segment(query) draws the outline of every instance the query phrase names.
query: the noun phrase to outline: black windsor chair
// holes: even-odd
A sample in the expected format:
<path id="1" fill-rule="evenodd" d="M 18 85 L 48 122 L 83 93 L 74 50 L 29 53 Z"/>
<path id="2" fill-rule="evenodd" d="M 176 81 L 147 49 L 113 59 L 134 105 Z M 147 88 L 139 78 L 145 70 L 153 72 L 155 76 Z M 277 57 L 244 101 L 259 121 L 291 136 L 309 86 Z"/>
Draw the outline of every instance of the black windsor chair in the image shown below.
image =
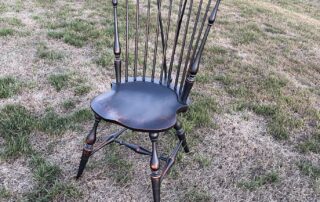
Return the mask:
<path id="1" fill-rule="evenodd" d="M 92 129 L 86 139 L 78 171 L 77 178 L 81 176 L 90 156 L 103 147 L 111 143 L 118 143 L 127 147 L 140 154 L 151 156 L 150 164 L 153 195 L 154 202 L 160 201 L 160 184 L 174 163 L 181 146 L 187 154 L 189 150 L 185 134 L 181 124 L 177 119 L 177 114 L 188 111 L 189 96 L 199 68 L 199 64 L 210 29 L 215 21 L 220 1 L 219 0 L 213 5 L 211 0 L 205 5 L 202 0 L 179 0 L 179 2 L 159 0 L 146 0 L 145 6 L 141 0 L 131 2 L 126 0 L 122 6 L 118 5 L 118 0 L 112 0 L 114 19 L 114 58 L 115 80 L 111 86 L 111 90 L 94 98 L 91 103 L 91 107 L 95 115 L 95 121 Z M 159 157 L 157 149 L 157 141 L 160 132 L 166 131 L 172 128 L 176 129 L 176 135 L 179 140 L 176 146 L 168 157 Z M 148 133 L 152 144 L 151 151 L 140 146 L 121 141 L 117 138 L 127 129 Z M 121 130 L 105 137 L 96 138 L 97 128 L 101 120 L 114 123 L 123 126 Z M 125 55 L 121 56 L 120 40 L 125 40 Z M 160 160 L 166 161 L 164 166 L 160 172 Z M 126 14 L 120 19 L 120 11 Z M 124 72 L 121 66 L 124 59 Z M 167 13 L 167 17 L 163 17 L 163 13 Z M 122 18 L 124 23 L 118 23 Z M 170 25 L 176 21 L 176 26 Z M 124 35 L 118 35 L 123 30 Z M 133 24 L 129 21 L 134 18 Z M 132 71 L 132 77 L 128 76 Z M 134 43 L 130 44 L 131 38 Z"/>

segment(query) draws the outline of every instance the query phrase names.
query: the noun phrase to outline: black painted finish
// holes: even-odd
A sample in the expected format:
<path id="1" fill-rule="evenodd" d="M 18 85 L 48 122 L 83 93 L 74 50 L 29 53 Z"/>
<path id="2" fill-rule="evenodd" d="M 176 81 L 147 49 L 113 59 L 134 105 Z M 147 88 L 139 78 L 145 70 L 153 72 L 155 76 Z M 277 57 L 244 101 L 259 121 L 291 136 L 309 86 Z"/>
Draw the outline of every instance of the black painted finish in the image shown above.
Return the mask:
<path id="1" fill-rule="evenodd" d="M 174 127 L 176 131 L 176 136 L 178 137 L 179 141 L 183 142 L 182 143 L 182 147 L 183 147 L 185 152 L 188 153 L 190 152 L 189 148 L 187 144 L 185 133 L 184 129 L 182 127 L 181 123 L 178 121 L 177 121 Z"/>
<path id="2" fill-rule="evenodd" d="M 152 155 L 150 161 L 150 168 L 152 172 L 150 176 L 151 178 L 152 187 L 153 193 L 153 197 L 155 202 L 159 202 L 160 200 L 160 182 L 161 176 L 159 172 L 158 173 L 160 166 L 160 162 L 158 156 L 157 147 L 157 143 L 159 134 L 157 133 L 149 133 L 149 137 L 152 143 Z"/>
<path id="3" fill-rule="evenodd" d="M 182 102 L 186 102 L 188 98 L 194 83 L 196 75 L 199 69 L 199 66 L 201 58 L 204 48 L 209 32 L 212 26 L 215 21 L 218 10 L 220 3 L 221 0 L 217 0 L 216 4 L 208 20 L 208 25 L 206 29 L 202 40 L 199 48 L 196 53 L 195 51 L 194 50 L 195 55 L 190 64 L 187 77 L 185 81 L 184 89 L 183 89 L 181 97 Z"/>
<path id="4" fill-rule="evenodd" d="M 187 105 L 180 103 L 176 94 L 173 90 L 157 83 L 141 81 L 141 78 L 135 82 L 130 82 L 118 84 L 114 83 L 111 91 L 98 96 L 92 101 L 91 106 L 93 111 L 105 120 L 114 122 L 131 129 L 138 131 L 158 132 L 166 130 L 174 126 L 176 122 L 176 113 L 183 110 L 186 110 Z"/>
<path id="5" fill-rule="evenodd" d="M 89 158 L 91 155 L 93 151 L 93 146 L 96 141 L 96 138 L 97 128 L 101 120 L 101 119 L 99 116 L 95 115 L 95 121 L 93 126 L 86 139 L 82 154 L 80 163 L 78 171 L 76 178 L 78 179 L 82 174 L 84 170 Z"/>
<path id="6" fill-rule="evenodd" d="M 219 5 L 222 0 L 217 0 L 214 8 L 210 11 L 212 0 L 207 0 L 207 5 L 203 6 L 204 0 L 179 0 L 179 6 L 177 16 L 171 16 L 175 11 L 173 0 L 156 0 L 156 4 L 150 0 L 136 0 L 130 3 L 135 3 L 134 8 L 129 6 L 129 0 L 112 0 L 114 24 L 114 57 L 115 80 L 110 91 L 97 96 L 91 101 L 91 107 L 95 114 L 95 121 L 92 129 L 86 139 L 78 171 L 77 178 L 81 176 L 90 156 L 108 144 L 117 143 L 126 147 L 139 154 L 150 156 L 151 181 L 154 201 L 159 202 L 161 182 L 174 164 L 178 153 L 182 147 L 187 154 L 189 150 L 186 135 L 181 123 L 177 119 L 177 113 L 188 111 L 188 99 L 196 78 L 205 44 L 211 28 L 215 21 Z M 157 146 L 159 132 L 165 131 L 173 127 L 179 142 L 168 157 L 158 155 Z M 148 132 L 152 147 L 151 151 L 139 145 L 128 143 L 118 139 L 127 129 L 137 131 Z M 101 119 L 123 126 L 124 128 L 108 136 L 96 138 L 97 128 Z M 124 78 L 121 77 L 121 55 L 120 36 L 117 22 L 125 18 L 125 23 L 119 23 L 120 27 L 125 24 L 125 52 L 124 59 L 125 65 Z M 117 7 L 119 3 L 125 3 L 125 17 L 118 17 Z M 133 29 L 134 51 L 130 50 L 129 26 Z M 171 21 L 177 23 L 171 26 L 174 30 L 173 41 L 167 42 L 171 39 L 169 34 Z M 133 8 L 135 16 L 130 19 L 128 10 Z M 162 7 L 167 2 L 167 12 L 162 12 Z M 164 165 L 160 171 L 160 160 L 166 161 Z M 133 64 L 130 64 L 130 53 L 133 57 Z M 144 17 L 146 12 L 147 19 L 140 22 Z M 161 17 L 167 13 L 166 18 Z M 204 29 L 206 21 L 208 26 Z M 142 4 L 147 1 L 147 5 Z M 144 46 L 139 44 L 143 42 Z M 145 34 L 141 35 L 144 30 Z"/>

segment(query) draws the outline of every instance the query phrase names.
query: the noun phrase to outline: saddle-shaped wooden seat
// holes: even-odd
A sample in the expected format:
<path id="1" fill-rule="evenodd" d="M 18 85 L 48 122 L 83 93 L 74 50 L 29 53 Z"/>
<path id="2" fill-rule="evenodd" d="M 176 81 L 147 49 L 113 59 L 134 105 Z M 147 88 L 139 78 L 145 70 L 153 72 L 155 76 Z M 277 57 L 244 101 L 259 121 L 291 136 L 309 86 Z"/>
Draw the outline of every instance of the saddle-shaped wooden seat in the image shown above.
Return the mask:
<path id="1" fill-rule="evenodd" d="M 166 130 L 174 126 L 176 122 L 176 113 L 186 109 L 187 105 L 179 102 L 177 94 L 171 88 L 152 82 L 139 80 L 137 81 L 117 84 L 113 82 L 111 91 L 102 94 L 94 98 L 91 103 L 91 107 L 94 112 L 107 121 L 114 122 L 130 129 L 138 131 L 158 132 Z"/>

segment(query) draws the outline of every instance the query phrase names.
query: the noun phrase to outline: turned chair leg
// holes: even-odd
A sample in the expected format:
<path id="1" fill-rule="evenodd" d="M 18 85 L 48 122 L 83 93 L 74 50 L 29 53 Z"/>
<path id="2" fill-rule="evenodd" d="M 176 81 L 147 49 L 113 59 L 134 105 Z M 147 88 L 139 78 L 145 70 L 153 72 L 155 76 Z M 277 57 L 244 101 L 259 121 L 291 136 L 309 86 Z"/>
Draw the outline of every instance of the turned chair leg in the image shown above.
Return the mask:
<path id="1" fill-rule="evenodd" d="M 174 127 L 176 131 L 176 134 L 179 140 L 182 141 L 182 147 L 183 147 L 185 152 L 188 153 L 190 152 L 189 148 L 187 144 L 185 133 L 185 132 L 182 127 L 181 123 L 178 120 Z"/>
<path id="2" fill-rule="evenodd" d="M 150 167 L 152 172 L 150 176 L 151 178 L 152 187 L 153 193 L 154 202 L 160 202 L 160 176 L 161 176 L 159 172 L 160 164 L 157 152 L 157 145 L 158 133 L 150 133 L 149 136 L 152 143 L 152 154 L 150 162 Z"/>
<path id="3" fill-rule="evenodd" d="M 101 120 L 101 118 L 97 115 L 95 115 L 95 121 L 93 127 L 89 133 L 86 139 L 82 154 L 80 163 L 78 171 L 76 178 L 78 179 L 82 174 L 88 161 L 88 160 L 92 153 L 94 143 L 96 142 L 96 133 L 98 125 Z"/>

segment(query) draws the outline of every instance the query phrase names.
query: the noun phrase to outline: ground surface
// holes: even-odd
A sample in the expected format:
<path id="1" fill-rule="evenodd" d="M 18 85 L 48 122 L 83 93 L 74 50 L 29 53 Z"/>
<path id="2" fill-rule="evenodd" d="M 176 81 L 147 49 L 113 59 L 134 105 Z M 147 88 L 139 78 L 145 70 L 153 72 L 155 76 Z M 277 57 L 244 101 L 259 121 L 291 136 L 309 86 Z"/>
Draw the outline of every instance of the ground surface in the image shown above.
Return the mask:
<path id="1" fill-rule="evenodd" d="M 167 179 L 162 184 L 162 201 L 320 201 L 320 2 L 315 0 L 240 0 L 236 1 L 226 0 L 222 3 L 217 21 L 208 43 L 192 97 L 194 101 L 189 113 L 181 117 L 188 133 L 188 139 L 192 153 L 180 155 L 177 163 Z M 110 6 L 106 1 L 28 0 L 0 0 L 0 111 L 0 201 L 151 201 L 151 190 L 149 176 L 149 158 L 134 154 L 126 149 L 112 146 L 96 154 L 90 161 L 86 171 L 79 181 L 74 180 L 81 152 L 83 140 L 92 123 L 92 115 L 89 109 L 90 100 L 96 95 L 109 89 L 109 82 L 113 79 L 112 50 L 106 47 L 112 47 L 112 22 Z M 150 147 L 147 135 L 138 133 L 130 133 L 126 139 Z M 175 142 L 172 131 L 161 136 L 160 148 L 167 153 L 169 147 L 165 142 Z M 104 123 L 100 130 L 107 133 L 117 128 Z"/>

